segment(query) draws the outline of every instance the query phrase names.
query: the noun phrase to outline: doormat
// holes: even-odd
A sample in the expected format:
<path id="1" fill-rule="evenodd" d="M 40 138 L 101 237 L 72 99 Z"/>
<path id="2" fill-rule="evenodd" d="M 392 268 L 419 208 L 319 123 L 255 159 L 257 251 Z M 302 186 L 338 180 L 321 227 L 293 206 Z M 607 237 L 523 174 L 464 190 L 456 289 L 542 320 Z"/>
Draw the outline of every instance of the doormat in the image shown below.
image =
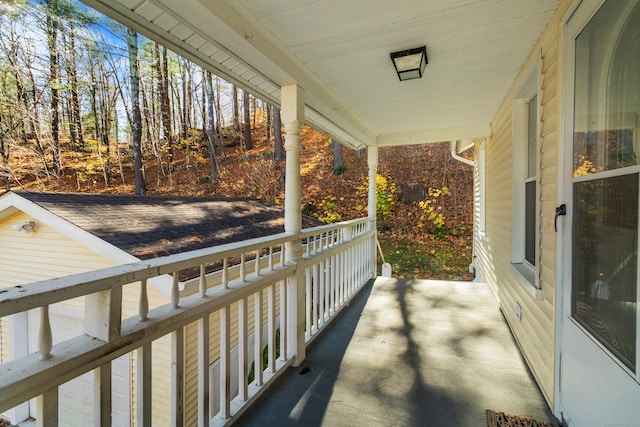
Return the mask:
<path id="1" fill-rule="evenodd" d="M 537 421 L 530 416 L 518 416 L 505 414 L 502 412 L 498 412 L 486 409 L 487 427 L 561 427 L 561 424 L 544 422 Z"/>

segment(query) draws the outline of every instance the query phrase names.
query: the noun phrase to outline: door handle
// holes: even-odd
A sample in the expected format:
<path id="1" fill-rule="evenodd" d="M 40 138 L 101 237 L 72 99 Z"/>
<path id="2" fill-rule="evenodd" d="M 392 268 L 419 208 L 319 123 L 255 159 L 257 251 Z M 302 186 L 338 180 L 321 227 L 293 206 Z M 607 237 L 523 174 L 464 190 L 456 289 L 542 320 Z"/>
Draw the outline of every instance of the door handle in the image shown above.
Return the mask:
<path id="1" fill-rule="evenodd" d="M 555 211 L 554 226 L 555 232 L 557 232 L 557 221 L 558 217 L 562 215 L 562 216 L 566 215 L 567 211 L 566 210 L 566 204 L 561 204 L 560 206 L 556 207 Z"/>

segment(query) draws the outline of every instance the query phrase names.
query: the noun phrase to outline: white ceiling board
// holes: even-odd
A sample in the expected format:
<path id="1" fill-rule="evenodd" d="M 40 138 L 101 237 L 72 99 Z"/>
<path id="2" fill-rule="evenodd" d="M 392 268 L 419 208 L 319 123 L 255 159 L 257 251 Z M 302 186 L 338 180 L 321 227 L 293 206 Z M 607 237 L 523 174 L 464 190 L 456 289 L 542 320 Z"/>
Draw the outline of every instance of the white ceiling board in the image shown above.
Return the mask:
<path id="1" fill-rule="evenodd" d="M 444 126 L 453 129 L 469 124 L 487 127 L 525 59 L 558 5 L 558 1 L 501 0 L 469 1 L 409 1 L 400 3 L 383 0 L 300 2 L 282 1 L 240 0 L 242 5 L 351 109 L 359 119 L 377 135 L 404 134 L 414 131 L 418 135 L 427 135 L 429 130 Z M 389 59 L 389 52 L 426 44 L 429 63 L 421 80 L 399 82 Z"/>

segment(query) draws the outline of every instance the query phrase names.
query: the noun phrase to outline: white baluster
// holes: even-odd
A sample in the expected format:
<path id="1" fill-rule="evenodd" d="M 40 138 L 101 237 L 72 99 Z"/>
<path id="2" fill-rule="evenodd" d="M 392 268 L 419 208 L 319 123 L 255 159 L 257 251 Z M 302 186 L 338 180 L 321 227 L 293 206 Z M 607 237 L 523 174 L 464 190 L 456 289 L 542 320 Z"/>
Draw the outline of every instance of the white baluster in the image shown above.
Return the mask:
<path id="1" fill-rule="evenodd" d="M 331 257 L 326 257 L 324 266 L 325 282 L 325 297 L 324 318 L 325 322 L 330 318 L 331 312 L 331 306 L 330 302 L 331 298 Z"/>
<path id="2" fill-rule="evenodd" d="M 314 263 L 312 266 L 313 282 L 313 296 L 312 300 L 313 308 L 313 315 L 312 313 L 313 320 L 313 324 L 315 327 L 313 333 L 317 332 L 319 326 L 318 323 L 318 315 L 319 297 L 320 299 L 319 292 L 320 286 L 319 281 L 318 268 L 318 264 Z"/>
<path id="3" fill-rule="evenodd" d="M 223 261 L 222 280 L 222 282 L 224 289 L 228 289 L 229 280 L 228 277 L 228 258 L 224 258 Z"/>
<path id="4" fill-rule="evenodd" d="M 268 262 L 268 266 L 270 271 L 273 271 L 274 267 L 273 259 L 273 255 L 274 251 L 273 250 L 273 246 L 270 246 L 269 249 Z"/>
<path id="5" fill-rule="evenodd" d="M 141 288 L 140 288 L 139 311 L 140 320 L 144 321 L 148 319 L 149 304 L 148 300 L 147 283 L 147 279 L 142 279 L 140 283 Z"/>
<path id="6" fill-rule="evenodd" d="M 241 254 L 240 271 L 240 278 L 242 282 L 246 281 L 245 264 L 245 254 L 243 253 Z"/>
<path id="7" fill-rule="evenodd" d="M 280 265 L 283 266 L 284 266 L 286 261 L 285 246 L 284 244 L 281 244 L 280 249 L 281 249 L 280 254 Z"/>
<path id="8" fill-rule="evenodd" d="M 260 250 L 256 250 L 255 259 L 255 271 L 256 275 L 260 276 Z"/>
<path id="9" fill-rule="evenodd" d="M 280 297 L 280 355 L 281 360 L 286 361 L 288 360 L 288 356 L 287 352 L 288 350 L 286 337 L 288 333 L 288 323 L 286 314 L 288 309 L 286 294 L 286 285 L 285 281 L 279 281 Z"/>
<path id="10" fill-rule="evenodd" d="M 320 322 L 318 327 L 324 323 L 325 315 L 325 309 L 326 305 L 325 300 L 325 283 L 326 279 L 325 268 L 325 260 L 321 260 L 318 265 L 319 273 L 319 296 L 318 300 L 319 308 L 319 316 Z"/>
<path id="11" fill-rule="evenodd" d="M 206 273 L 206 269 L 204 264 L 203 263 L 200 267 L 200 271 L 199 286 L 200 295 L 202 298 L 206 297 L 207 287 Z"/>
<path id="12" fill-rule="evenodd" d="M 247 297 L 238 300 L 238 361 L 239 365 L 238 372 L 238 391 L 240 399 L 244 402 L 248 400 L 248 386 L 247 382 L 248 372 L 248 320 Z"/>
<path id="13" fill-rule="evenodd" d="M 262 356 L 262 337 L 263 333 L 262 322 L 262 315 L 263 311 L 262 300 L 262 291 L 260 290 L 254 294 L 254 348 L 254 372 L 255 384 L 260 387 L 263 383 Z"/>
<path id="14" fill-rule="evenodd" d="M 174 272 L 173 275 L 173 281 L 171 291 L 171 301 L 173 305 L 174 308 L 178 308 L 179 302 L 179 289 L 178 272 Z"/>
<path id="15" fill-rule="evenodd" d="M 336 305 L 336 258 L 335 254 L 330 257 L 330 269 L 329 273 L 330 273 L 329 279 L 330 283 L 330 302 L 329 315 L 331 316 L 334 314 Z"/>
<path id="16" fill-rule="evenodd" d="M 44 306 L 40 307 L 40 323 L 38 339 L 38 347 L 40 355 L 38 360 L 44 360 L 48 359 L 52 355 L 50 355 L 52 347 L 52 335 L 50 322 L 49 315 L 49 309 L 48 304 Z"/>
<path id="17" fill-rule="evenodd" d="M 275 354 L 276 338 L 275 340 L 276 332 L 276 312 L 275 308 L 276 304 L 275 297 L 275 284 L 268 287 L 268 371 L 275 374 Z"/>
<path id="18" fill-rule="evenodd" d="M 307 340 L 309 339 L 312 334 L 312 320 L 311 316 L 312 312 L 312 283 L 311 268 L 305 268 L 305 283 L 306 287 L 305 298 L 305 316 L 306 321 L 305 330 L 305 336 Z"/>
<path id="19" fill-rule="evenodd" d="M 231 402 L 230 390 L 230 311 L 229 307 L 224 307 L 220 309 L 220 396 L 220 416 L 225 420 L 230 417 L 230 400 Z"/>

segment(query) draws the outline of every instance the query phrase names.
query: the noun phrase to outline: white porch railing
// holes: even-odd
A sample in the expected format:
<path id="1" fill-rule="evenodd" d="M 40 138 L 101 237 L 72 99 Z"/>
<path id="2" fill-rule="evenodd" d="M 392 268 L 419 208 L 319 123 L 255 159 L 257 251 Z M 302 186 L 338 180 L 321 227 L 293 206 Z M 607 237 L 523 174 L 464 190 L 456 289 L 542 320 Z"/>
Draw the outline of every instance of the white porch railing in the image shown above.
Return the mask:
<path id="1" fill-rule="evenodd" d="M 308 343 L 322 330 L 360 288 L 375 275 L 375 222 L 367 218 L 303 230 L 300 235 L 282 234 L 129 264 L 0 290 L 0 318 L 39 308 L 40 324 L 37 352 L 0 365 L 0 413 L 36 397 L 38 425 L 58 425 L 58 395 L 60 385 L 94 369 L 94 425 L 111 425 L 111 361 L 127 353 L 135 360 L 135 424 L 141 426 L 152 425 L 151 415 L 154 392 L 151 386 L 152 342 L 166 335 L 172 336 L 171 424 L 183 425 L 187 416 L 198 420 L 198 425 L 229 425 L 286 368 L 303 357 L 290 348 L 291 337 L 302 337 Z M 85 313 L 85 334 L 52 346 L 52 331 L 49 319 L 49 306 L 77 297 L 85 297 L 85 305 L 93 308 Z M 167 274 L 174 277 L 169 304 L 149 309 L 147 286 L 148 279 Z M 197 322 L 197 384 L 189 384 L 185 378 L 185 345 L 191 345 L 185 337 L 187 325 Z M 139 287 L 139 309 L 137 315 L 123 319 L 123 289 L 124 285 Z M 179 291 L 179 271 L 199 269 L 198 290 L 190 295 Z M 284 249 L 287 242 L 303 242 L 303 257 L 297 264 L 285 265 Z M 197 387 L 197 414 L 185 414 L 186 406 L 185 387 Z M 257 361 L 253 382 L 247 380 L 251 360 L 261 361 L 265 342 L 268 347 L 267 368 L 263 371 Z M 213 390 L 209 372 L 214 365 L 219 371 L 219 387 Z M 220 342 L 210 340 L 211 327 L 219 327 Z M 222 265 L 217 273 L 205 275 L 206 265 Z M 276 359 L 277 329 L 282 337 L 279 341 L 280 356 Z M 304 335 L 299 332 L 297 325 L 304 325 Z M 232 345 L 237 358 L 232 362 Z"/>

